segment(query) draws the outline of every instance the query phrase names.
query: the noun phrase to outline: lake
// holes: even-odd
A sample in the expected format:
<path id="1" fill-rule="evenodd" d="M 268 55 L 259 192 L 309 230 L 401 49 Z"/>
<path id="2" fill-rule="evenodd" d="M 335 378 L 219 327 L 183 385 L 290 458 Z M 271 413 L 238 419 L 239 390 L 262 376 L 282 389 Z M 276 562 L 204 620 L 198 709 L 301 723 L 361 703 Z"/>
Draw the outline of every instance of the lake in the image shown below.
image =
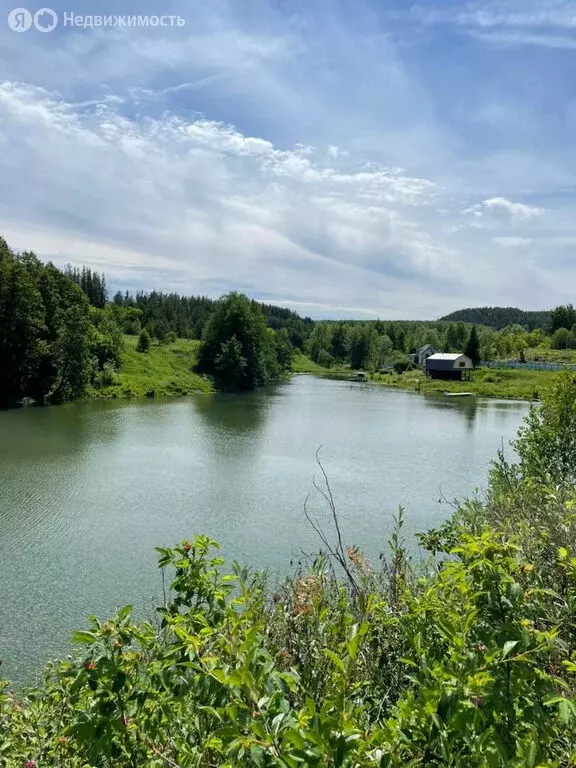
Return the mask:
<path id="1" fill-rule="evenodd" d="M 105 617 L 129 602 L 142 614 L 162 591 L 154 546 L 168 546 L 201 532 L 220 540 L 224 555 L 282 574 L 303 551 L 314 552 L 319 544 L 303 513 L 304 501 L 318 472 L 314 458 L 318 448 L 334 494 L 346 542 L 356 544 L 374 558 L 386 547 L 397 505 L 406 507 L 406 537 L 439 524 L 452 512 L 448 500 L 467 495 L 485 484 L 490 460 L 513 437 L 529 407 L 525 403 L 464 398 L 430 397 L 368 385 L 299 376 L 272 388 L 243 395 L 201 395 L 195 398 L 155 401 L 96 401 L 53 407 L 0 412 L 0 648 L 1 675 L 17 682 L 30 681 L 46 659 L 68 652 L 71 629 L 82 627 L 89 612 Z M 327 524 L 325 507 L 313 495 L 310 509 Z"/>

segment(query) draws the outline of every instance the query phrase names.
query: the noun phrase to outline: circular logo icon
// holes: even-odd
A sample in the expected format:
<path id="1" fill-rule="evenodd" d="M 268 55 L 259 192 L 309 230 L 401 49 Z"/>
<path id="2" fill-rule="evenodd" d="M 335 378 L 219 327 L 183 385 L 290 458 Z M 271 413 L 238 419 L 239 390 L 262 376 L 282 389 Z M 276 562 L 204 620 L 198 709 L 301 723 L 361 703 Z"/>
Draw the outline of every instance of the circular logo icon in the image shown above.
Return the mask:
<path id="1" fill-rule="evenodd" d="M 32 14 L 26 8 L 15 8 L 8 13 L 8 24 L 11 30 L 18 32 L 25 32 L 32 26 Z"/>
<path id="2" fill-rule="evenodd" d="M 39 32 L 50 32 L 54 30 L 58 23 L 58 17 L 55 11 L 49 8 L 42 8 L 34 14 L 34 25 Z"/>

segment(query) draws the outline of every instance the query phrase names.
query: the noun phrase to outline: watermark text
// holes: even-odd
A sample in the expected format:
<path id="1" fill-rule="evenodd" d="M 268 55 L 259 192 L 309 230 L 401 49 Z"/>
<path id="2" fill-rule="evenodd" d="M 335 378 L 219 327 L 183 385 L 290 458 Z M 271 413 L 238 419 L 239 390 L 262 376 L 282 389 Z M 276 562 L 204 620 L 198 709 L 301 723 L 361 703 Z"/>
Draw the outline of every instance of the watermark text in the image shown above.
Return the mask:
<path id="1" fill-rule="evenodd" d="M 24 8 L 15 8 L 8 13 L 8 27 L 16 32 L 25 32 L 32 28 L 36 29 L 41 32 L 51 32 L 58 26 L 86 29 L 99 28 L 129 28 L 184 27 L 186 20 L 178 15 L 82 15 L 69 11 L 63 13 L 60 18 L 52 8 L 42 8 L 34 12 Z"/>

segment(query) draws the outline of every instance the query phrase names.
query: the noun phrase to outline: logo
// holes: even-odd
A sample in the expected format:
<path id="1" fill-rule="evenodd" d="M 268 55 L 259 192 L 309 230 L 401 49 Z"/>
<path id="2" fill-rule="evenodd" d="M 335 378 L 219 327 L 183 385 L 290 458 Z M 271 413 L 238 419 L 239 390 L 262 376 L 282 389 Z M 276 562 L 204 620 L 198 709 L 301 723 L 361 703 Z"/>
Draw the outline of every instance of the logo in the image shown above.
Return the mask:
<path id="1" fill-rule="evenodd" d="M 8 24 L 11 29 L 16 32 L 25 32 L 32 26 L 32 15 L 26 8 L 16 8 L 8 13 Z"/>
<path id="2" fill-rule="evenodd" d="M 32 15 L 30 11 L 24 8 L 16 8 L 9 12 L 8 17 L 8 25 L 13 31 L 20 32 L 25 32 L 29 30 L 33 24 L 37 30 L 44 33 L 53 31 L 56 27 L 58 23 L 58 17 L 55 11 L 50 8 L 42 8 Z"/>
<path id="3" fill-rule="evenodd" d="M 58 23 L 58 18 L 56 12 L 49 8 L 42 8 L 35 13 L 33 21 L 36 28 L 41 32 L 50 32 L 54 30 Z"/>

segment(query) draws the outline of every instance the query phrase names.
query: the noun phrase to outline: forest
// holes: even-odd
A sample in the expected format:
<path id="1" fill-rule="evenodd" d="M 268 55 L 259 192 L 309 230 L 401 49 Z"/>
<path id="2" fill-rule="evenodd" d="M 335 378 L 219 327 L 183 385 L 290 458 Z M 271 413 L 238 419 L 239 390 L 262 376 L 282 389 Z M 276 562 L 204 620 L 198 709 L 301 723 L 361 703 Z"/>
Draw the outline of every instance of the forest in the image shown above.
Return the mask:
<path id="1" fill-rule="evenodd" d="M 526 311 L 510 307 L 505 308 L 499 307 L 483 307 L 481 308 L 469 308 L 455 311 L 441 318 L 445 322 L 462 322 L 479 325 L 485 325 L 500 330 L 515 325 L 519 325 L 530 331 L 537 329 L 547 329 L 551 321 L 551 311 Z"/>
<path id="2" fill-rule="evenodd" d="M 125 335 L 139 336 L 136 349 L 144 356 L 149 351 L 151 342 L 162 345 L 181 337 L 203 340 L 198 371 L 211 377 L 220 389 L 250 389 L 280 376 L 290 368 L 293 350 L 304 344 L 311 321 L 302 319 L 289 310 L 269 305 L 261 305 L 238 294 L 232 294 L 219 302 L 202 297 L 181 297 L 174 294 L 157 293 L 117 296 L 109 303 L 106 277 L 85 267 L 81 269 L 68 266 L 61 270 L 50 263 L 44 264 L 32 252 L 14 253 L 0 237 L 0 407 L 12 406 L 27 401 L 54 404 L 79 398 L 110 384 L 121 366 Z M 189 369 L 196 364 L 190 357 Z"/>
<path id="3" fill-rule="evenodd" d="M 195 378 L 203 391 L 208 380 L 219 390 L 251 389 L 287 373 L 295 359 L 309 359 L 322 370 L 343 368 L 376 372 L 390 368 L 400 373 L 410 367 L 410 355 L 428 343 L 443 352 L 467 352 L 477 365 L 482 361 L 571 360 L 571 350 L 576 350 L 576 311 L 571 304 L 546 312 L 525 312 L 511 308 L 482 308 L 454 313 L 439 321 L 313 321 L 281 306 L 259 303 L 235 292 L 217 301 L 204 296 L 186 296 L 158 291 L 118 292 L 110 299 L 108 282 L 104 275 L 87 268 L 68 265 L 62 269 L 42 262 L 31 252 L 14 253 L 0 237 L 0 407 L 26 402 L 57 403 L 104 391 L 113 384 L 124 363 L 127 337 L 138 338 L 135 350 L 143 356 L 178 339 L 199 341 L 196 357 L 191 354 L 188 369 L 205 378 Z M 174 382 L 167 389 L 175 394 L 190 391 Z M 137 368 L 137 358 L 131 357 L 131 366 Z"/>

